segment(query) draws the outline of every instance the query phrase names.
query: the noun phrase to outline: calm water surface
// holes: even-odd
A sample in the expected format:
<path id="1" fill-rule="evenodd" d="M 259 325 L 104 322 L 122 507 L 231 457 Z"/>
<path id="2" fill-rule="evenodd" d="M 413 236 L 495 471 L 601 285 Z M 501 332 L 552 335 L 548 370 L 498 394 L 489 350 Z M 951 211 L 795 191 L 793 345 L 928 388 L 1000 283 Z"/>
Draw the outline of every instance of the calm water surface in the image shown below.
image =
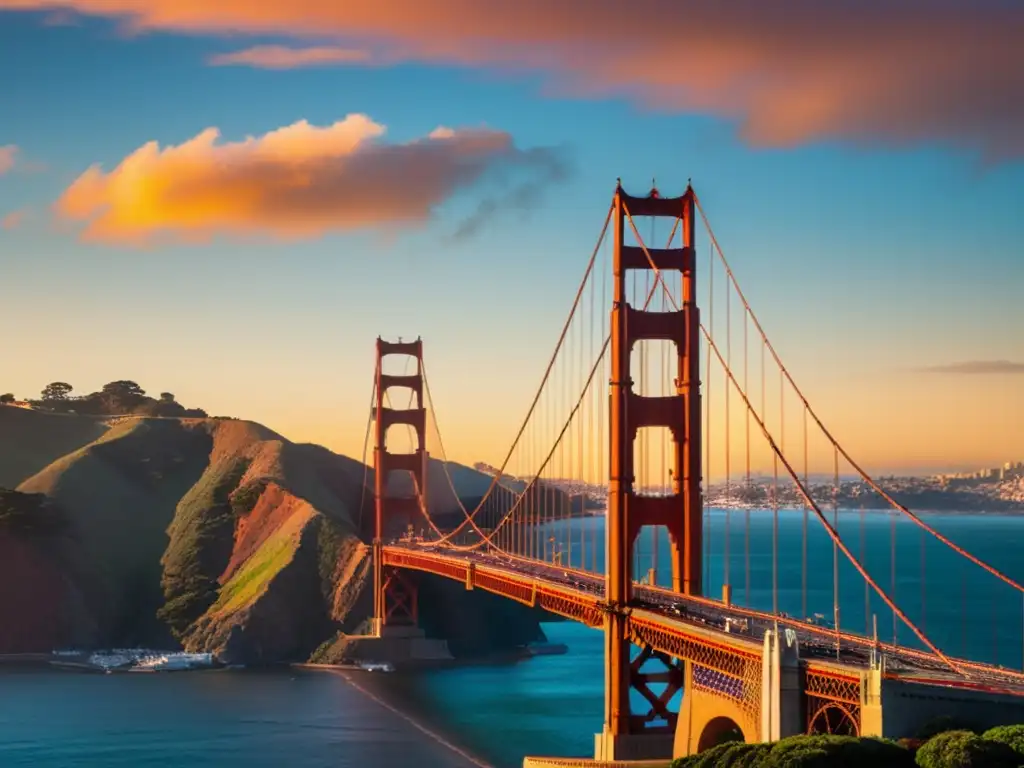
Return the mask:
<path id="1" fill-rule="evenodd" d="M 602 718 L 603 652 L 601 633 L 568 622 L 545 626 L 550 639 L 570 645 L 567 655 L 539 657 L 515 665 L 466 667 L 415 675 L 357 675 L 355 688 L 342 675 L 312 672 L 214 672 L 168 675 L 92 675 L 36 671 L 0 671 L 0 766 L 167 766 L 376 766 L 454 767 L 485 764 L 500 768 L 519 766 L 524 754 L 589 755 Z M 1024 608 L 1020 596 L 977 568 L 949 556 L 938 543 L 925 542 L 908 523 L 896 525 L 896 595 L 901 605 L 946 651 L 1021 669 Z M 1018 557 L 1024 538 L 1024 519 L 1011 517 L 935 516 L 929 520 L 949 537 L 1018 580 L 1024 579 L 1024 562 Z M 891 589 L 892 526 L 887 515 L 840 514 L 840 533 L 884 589 Z M 780 609 L 798 616 L 802 605 L 802 513 L 785 513 L 779 518 Z M 893 621 L 876 595 L 865 598 L 863 582 L 845 562 L 840 569 L 841 627 L 862 631 L 877 616 L 880 636 L 892 640 Z M 750 605 L 772 607 L 771 515 L 752 515 Z M 807 596 L 809 612 L 829 610 L 833 591 L 831 548 L 811 522 Z M 729 514 L 729 562 L 735 602 L 746 604 L 743 512 Z M 712 515 L 709 591 L 719 589 L 725 573 L 725 514 Z M 571 538 L 578 560 L 581 540 L 600 542 L 601 520 L 585 520 L 552 530 L 566 548 Z M 641 567 L 649 565 L 655 545 L 650 536 L 640 542 Z M 665 541 L 659 540 L 660 563 L 668 562 Z M 897 628 L 900 642 L 910 642 L 909 630 Z M 442 742 L 456 746 L 473 756 L 460 755 Z"/>

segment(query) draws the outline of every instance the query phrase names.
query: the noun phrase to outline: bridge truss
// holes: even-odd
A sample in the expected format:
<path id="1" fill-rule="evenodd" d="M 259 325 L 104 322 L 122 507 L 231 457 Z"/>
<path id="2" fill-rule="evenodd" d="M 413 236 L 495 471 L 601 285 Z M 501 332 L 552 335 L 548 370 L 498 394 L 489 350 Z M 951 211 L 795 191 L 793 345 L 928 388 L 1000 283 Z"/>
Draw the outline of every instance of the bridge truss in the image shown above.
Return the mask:
<path id="1" fill-rule="evenodd" d="M 752 707 L 761 683 L 754 667 L 765 629 L 789 629 L 800 642 L 802 655 L 824 666 L 806 675 L 809 730 L 859 729 L 852 679 L 827 668 L 828 663 L 865 664 L 885 655 L 890 669 L 941 678 L 945 684 L 1024 692 L 1024 655 L 1024 587 L 902 504 L 857 462 L 827 427 L 787 369 L 745 296 L 692 187 L 676 198 L 630 196 L 618 186 L 566 319 L 518 430 L 498 467 L 479 467 L 490 479 L 471 489 L 465 470 L 447 459 L 421 343 L 378 342 L 374 394 L 375 500 L 375 616 L 379 628 L 415 617 L 414 588 L 400 571 L 430 571 L 605 630 L 607 671 L 605 731 L 618 736 L 674 732 L 678 713 L 669 705 L 685 682 L 679 659 L 691 662 L 689 682 Z M 957 622 L 948 617 L 951 578 L 962 598 Z M 929 610 L 929 579 L 943 583 L 940 605 Z M 395 403 L 398 388 L 409 392 L 406 408 Z"/>

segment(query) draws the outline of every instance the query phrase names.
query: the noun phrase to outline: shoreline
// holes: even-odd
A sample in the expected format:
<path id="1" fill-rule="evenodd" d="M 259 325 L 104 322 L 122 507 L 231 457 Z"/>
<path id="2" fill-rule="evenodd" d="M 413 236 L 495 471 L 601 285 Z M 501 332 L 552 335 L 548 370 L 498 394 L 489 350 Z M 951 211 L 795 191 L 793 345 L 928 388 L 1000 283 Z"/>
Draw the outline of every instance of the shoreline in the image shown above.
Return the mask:
<path id="1" fill-rule="evenodd" d="M 353 670 L 340 668 L 336 665 L 289 665 L 313 672 L 328 673 L 339 677 L 348 685 L 382 709 L 399 718 L 436 744 L 444 748 L 476 768 L 497 768 L 483 756 L 473 752 L 466 746 L 459 744 L 457 735 L 433 722 L 428 723 L 414 707 L 410 708 L 404 707 L 408 702 L 395 701 L 395 697 L 386 693 L 371 690 L 369 686 L 358 680 L 353 672 L 360 673 L 370 679 L 380 679 L 380 674 L 357 669 Z"/>
<path id="2" fill-rule="evenodd" d="M 972 510 L 965 510 L 961 508 L 935 509 L 920 507 L 910 507 L 915 514 L 927 515 L 973 517 L 1024 517 L 1024 505 L 1018 508 L 991 510 L 976 509 Z M 706 508 L 715 512 L 731 512 L 744 511 L 771 514 L 772 510 L 760 505 L 753 506 L 723 505 L 719 503 L 709 503 Z M 850 506 L 839 506 L 839 515 L 850 513 L 863 513 L 867 515 L 885 515 L 896 514 L 903 515 L 890 507 L 861 508 Z M 808 508 L 801 506 L 793 506 L 786 504 L 780 504 L 777 509 L 780 512 L 801 512 Z M 833 514 L 830 506 L 826 514 Z"/>
<path id="3" fill-rule="evenodd" d="M 482 667 L 502 668 L 515 666 L 536 656 L 523 649 L 475 657 L 409 665 L 390 672 L 369 671 L 356 664 L 344 664 L 289 663 L 287 668 L 313 673 L 325 673 L 337 676 L 375 704 L 406 722 L 422 734 L 476 768 L 497 768 L 491 759 L 470 747 L 463 739 L 463 734 L 443 717 L 406 694 L 405 685 L 420 675 L 463 668 Z"/>
<path id="4" fill-rule="evenodd" d="M 406 723 L 419 733 L 457 758 L 460 764 L 474 768 L 498 768 L 491 760 L 465 744 L 459 731 L 414 700 L 403 695 L 403 683 L 422 674 L 445 670 L 469 667 L 509 667 L 534 657 L 528 651 L 504 653 L 466 659 L 454 659 L 443 662 L 409 666 L 393 672 L 368 671 L 356 664 L 335 665 L 298 662 L 274 664 L 243 669 L 220 667 L 168 670 L 107 669 L 87 662 L 88 653 L 79 657 L 58 655 L 53 653 L 24 653 L 0 654 L 0 670 L 19 671 L 45 671 L 60 674 L 82 675 L 129 674 L 155 674 L 159 672 L 227 672 L 250 671 L 326 673 L 336 676 L 370 702 Z"/>

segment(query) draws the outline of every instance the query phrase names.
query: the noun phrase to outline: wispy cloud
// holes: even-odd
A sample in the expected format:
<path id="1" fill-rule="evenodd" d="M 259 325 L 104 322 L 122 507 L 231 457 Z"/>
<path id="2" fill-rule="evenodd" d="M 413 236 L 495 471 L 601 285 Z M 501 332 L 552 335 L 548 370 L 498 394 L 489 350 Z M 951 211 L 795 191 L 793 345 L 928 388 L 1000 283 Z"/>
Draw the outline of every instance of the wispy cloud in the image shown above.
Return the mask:
<path id="1" fill-rule="evenodd" d="M 216 66 L 228 66 L 239 65 L 265 69 L 290 69 L 341 64 L 368 63 L 371 57 L 369 51 L 341 47 L 323 46 L 297 48 L 278 45 L 264 45 L 216 55 L 209 58 L 209 64 Z"/>
<path id="2" fill-rule="evenodd" d="M 548 148 L 539 148 L 527 152 L 524 156 L 525 163 L 537 171 L 533 178 L 508 185 L 502 193 L 485 196 L 470 215 L 459 224 L 452 236 L 453 240 L 459 241 L 471 238 L 504 211 L 510 211 L 525 215 L 542 202 L 544 193 L 548 186 L 564 181 L 570 176 L 570 169 L 561 154 Z"/>
<path id="3" fill-rule="evenodd" d="M 1016 362 L 1004 360 L 993 360 L 989 361 L 971 361 L 924 367 L 917 370 L 924 373 L 947 374 L 1024 374 L 1024 362 Z"/>
<path id="4" fill-rule="evenodd" d="M 57 213 L 65 219 L 85 223 L 82 239 L 132 245 L 160 242 L 204 241 L 216 234 L 267 234 L 284 239 L 313 238 L 332 231 L 405 227 L 425 223 L 441 203 L 490 174 L 515 171 L 543 183 L 552 176 L 549 168 L 558 161 L 547 149 L 518 149 L 509 133 L 488 129 L 440 129 L 424 138 L 401 144 L 378 142 L 386 128 L 364 115 L 354 114 L 329 126 L 317 127 L 304 121 L 238 142 L 221 142 L 219 130 L 210 128 L 180 145 L 163 147 L 152 141 L 129 154 L 109 173 L 94 165 L 71 184 L 55 205 Z"/>
<path id="5" fill-rule="evenodd" d="M 12 170 L 16 163 L 18 152 L 18 147 L 14 145 L 8 145 L 4 146 L 0 146 L 0 176 Z"/>
<path id="6" fill-rule="evenodd" d="M 648 106 L 707 113 L 738 121 L 743 136 L 754 145 L 783 147 L 818 140 L 896 144 L 943 143 L 977 151 L 990 160 L 1024 155 L 1024 7 L 1005 0 L 907 0 L 889 3 L 848 0 L 731 0 L 633 0 L 624 14 L 621 0 L 430 0 L 374 0 L 360 3 L 297 0 L 0 0 L 0 9 L 63 9 L 119 19 L 134 31 L 165 30 L 198 34 L 252 34 L 370 46 L 387 59 L 547 72 L 556 85 L 579 95 L 625 95 Z"/>
<path id="7" fill-rule="evenodd" d="M 12 230 L 17 228 L 23 224 L 28 215 L 28 209 L 19 209 L 6 214 L 0 221 L 0 229 L 8 230 Z"/>

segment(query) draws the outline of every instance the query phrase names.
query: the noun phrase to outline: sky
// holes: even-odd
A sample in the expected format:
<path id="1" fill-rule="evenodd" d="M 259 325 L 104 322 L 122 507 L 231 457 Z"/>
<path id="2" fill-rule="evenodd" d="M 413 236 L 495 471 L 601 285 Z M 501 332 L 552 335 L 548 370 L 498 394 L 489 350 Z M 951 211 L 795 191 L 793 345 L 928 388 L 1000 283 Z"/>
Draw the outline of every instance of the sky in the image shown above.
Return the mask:
<path id="1" fill-rule="evenodd" d="M 872 472 L 973 469 L 1024 457 L 1024 47 L 1024 9 L 1012 1 L 787 3 L 633 0 L 628 16 L 614 0 L 433 0 L 377 0 L 370 4 L 314 0 L 0 0 L 0 317 L 4 326 L 0 390 L 31 397 L 52 380 L 68 381 L 81 394 L 123 377 L 212 413 L 256 420 L 297 441 L 311 441 L 357 457 L 362 449 L 377 337 L 424 338 L 432 391 L 450 459 L 498 463 L 525 414 L 602 224 L 617 178 L 633 193 L 681 194 L 691 179 L 743 290 L 789 370 L 833 433 Z"/>

